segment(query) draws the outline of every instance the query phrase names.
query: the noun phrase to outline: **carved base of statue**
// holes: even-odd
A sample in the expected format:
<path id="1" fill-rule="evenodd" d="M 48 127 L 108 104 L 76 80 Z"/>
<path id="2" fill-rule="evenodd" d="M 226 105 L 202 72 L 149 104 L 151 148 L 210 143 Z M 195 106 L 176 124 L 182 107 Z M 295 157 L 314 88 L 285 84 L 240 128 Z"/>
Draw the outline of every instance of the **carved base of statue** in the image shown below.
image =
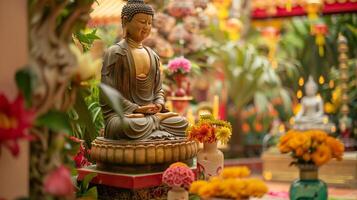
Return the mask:
<path id="1" fill-rule="evenodd" d="M 170 164 L 178 161 L 185 162 L 191 166 L 192 159 L 196 156 L 198 149 L 197 143 L 193 141 L 189 141 L 185 138 L 178 138 L 170 140 L 152 140 L 136 141 L 133 144 L 132 140 L 116 140 L 106 139 L 102 137 L 98 137 L 92 142 L 91 157 L 97 164 L 97 168 L 112 171 L 122 171 L 135 170 L 135 172 L 143 171 L 143 172 L 159 170 L 165 169 Z"/>

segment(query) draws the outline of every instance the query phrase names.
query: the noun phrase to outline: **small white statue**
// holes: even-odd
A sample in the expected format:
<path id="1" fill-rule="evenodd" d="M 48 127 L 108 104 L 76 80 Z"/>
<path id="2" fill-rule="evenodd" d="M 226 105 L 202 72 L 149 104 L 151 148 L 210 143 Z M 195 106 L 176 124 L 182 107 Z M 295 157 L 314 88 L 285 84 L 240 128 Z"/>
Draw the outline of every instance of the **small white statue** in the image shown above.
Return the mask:
<path id="1" fill-rule="evenodd" d="M 328 116 L 325 115 L 323 109 L 323 101 L 321 97 L 317 93 L 317 85 L 310 75 L 305 87 L 305 92 L 306 96 L 303 97 L 301 101 L 301 109 L 295 117 L 295 122 L 294 129 L 306 130 L 309 129 L 322 129 L 327 131 L 331 131 L 331 126 L 335 126 L 328 122 Z"/>

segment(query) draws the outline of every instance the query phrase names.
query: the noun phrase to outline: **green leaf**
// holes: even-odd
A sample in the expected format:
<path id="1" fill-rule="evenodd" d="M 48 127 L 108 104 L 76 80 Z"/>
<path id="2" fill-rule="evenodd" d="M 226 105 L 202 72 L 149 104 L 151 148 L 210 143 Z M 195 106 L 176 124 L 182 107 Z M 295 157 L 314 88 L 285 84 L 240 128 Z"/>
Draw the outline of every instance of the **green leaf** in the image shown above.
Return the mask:
<path id="1" fill-rule="evenodd" d="M 201 199 L 198 195 L 192 194 L 189 196 L 189 200 L 200 200 Z"/>
<path id="2" fill-rule="evenodd" d="M 93 178 L 97 176 L 97 173 L 91 173 L 87 174 L 84 178 L 82 182 L 82 190 L 85 191 L 88 189 L 89 185 L 89 184 Z"/>
<path id="3" fill-rule="evenodd" d="M 78 153 L 80 149 L 80 145 L 81 145 L 80 143 L 76 142 L 69 138 L 66 138 L 66 143 L 65 141 L 64 150 L 67 152 L 65 153 L 71 156 L 75 156 Z"/>
<path id="4" fill-rule="evenodd" d="M 83 32 L 79 31 L 74 34 L 75 36 L 78 40 L 82 46 L 84 51 L 88 51 L 91 46 L 96 39 L 100 39 L 96 34 L 97 29 L 93 29 L 92 32 L 85 34 L 87 33 L 81 33 Z"/>
<path id="5" fill-rule="evenodd" d="M 258 112 L 263 113 L 267 111 L 268 106 L 269 102 L 268 99 L 265 94 L 264 94 L 260 92 L 256 92 L 254 96 L 254 103 L 256 107 L 257 105 L 257 108 Z"/>
<path id="6" fill-rule="evenodd" d="M 96 107 L 93 111 L 94 111 L 93 118 L 93 122 L 95 122 L 98 118 L 100 114 L 101 110 L 101 108 L 100 107 Z"/>
<path id="7" fill-rule="evenodd" d="M 62 112 L 54 110 L 50 110 L 50 111 L 42 115 L 37 119 L 36 124 L 36 125 L 40 126 L 44 126 L 54 131 L 62 131 L 69 134 L 72 134 L 72 131 L 71 126 L 69 122 L 69 120 L 66 114 Z"/>
<path id="8" fill-rule="evenodd" d="M 84 92 L 80 88 L 77 92 L 77 96 L 76 101 L 74 105 L 74 109 L 78 114 L 79 118 L 78 119 L 78 123 L 82 126 L 80 127 L 85 127 L 85 129 L 83 133 L 83 139 L 85 140 L 87 147 L 90 147 L 91 143 L 95 138 L 98 134 L 97 134 L 95 126 L 92 120 L 92 113 L 89 111 L 84 99 Z"/>
<path id="9" fill-rule="evenodd" d="M 291 105 L 292 105 L 291 99 L 288 92 L 286 91 L 288 90 L 281 89 L 280 91 L 280 95 L 283 101 L 285 111 L 289 111 L 291 109 Z"/>
<path id="10" fill-rule="evenodd" d="M 87 198 L 95 200 L 98 199 L 98 195 L 97 188 L 95 187 L 93 187 L 91 188 L 82 195 L 82 197 L 87 197 Z"/>
<path id="11" fill-rule="evenodd" d="M 101 94 L 104 99 L 112 108 L 118 115 L 118 116 L 123 117 L 123 111 L 122 113 L 121 103 L 120 99 L 122 98 L 119 92 L 113 88 L 105 84 L 101 83 L 99 86 L 101 90 Z"/>
<path id="12" fill-rule="evenodd" d="M 33 79 L 33 75 L 30 70 L 29 68 L 25 68 L 16 72 L 16 73 L 15 77 L 17 86 L 20 90 L 24 96 L 25 100 L 26 100 L 27 106 L 31 106 L 31 96 L 33 88 L 32 79 Z"/>

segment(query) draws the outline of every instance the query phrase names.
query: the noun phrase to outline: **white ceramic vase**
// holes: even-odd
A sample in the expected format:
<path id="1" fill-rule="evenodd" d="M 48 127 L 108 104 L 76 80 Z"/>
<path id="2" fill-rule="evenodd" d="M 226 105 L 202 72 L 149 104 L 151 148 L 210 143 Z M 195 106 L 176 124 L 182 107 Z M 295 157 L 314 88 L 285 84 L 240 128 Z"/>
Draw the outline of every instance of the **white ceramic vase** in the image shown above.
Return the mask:
<path id="1" fill-rule="evenodd" d="M 222 152 L 217 148 L 217 142 L 213 143 L 204 143 L 203 145 L 203 149 L 202 149 L 197 153 L 197 157 L 198 179 L 203 180 L 208 180 L 210 177 L 219 175 L 223 168 L 224 160 L 224 156 Z"/>
<path id="2" fill-rule="evenodd" d="M 173 187 L 172 189 L 168 191 L 168 193 L 167 200 L 188 200 L 189 196 L 188 190 L 187 192 L 184 188 L 180 187 Z"/>

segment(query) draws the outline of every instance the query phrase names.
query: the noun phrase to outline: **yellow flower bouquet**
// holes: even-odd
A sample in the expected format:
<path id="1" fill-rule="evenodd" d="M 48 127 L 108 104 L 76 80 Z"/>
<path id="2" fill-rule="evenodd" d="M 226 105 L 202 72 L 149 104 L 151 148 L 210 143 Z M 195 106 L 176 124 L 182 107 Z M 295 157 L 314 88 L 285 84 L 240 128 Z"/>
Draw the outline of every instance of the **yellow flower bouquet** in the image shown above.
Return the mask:
<path id="1" fill-rule="evenodd" d="M 250 170 L 246 167 L 229 167 L 224 169 L 219 176 L 212 177 L 209 181 L 205 181 L 199 180 L 192 183 L 190 187 L 190 193 L 198 195 L 203 199 L 218 198 L 232 199 L 236 200 L 247 199 L 250 197 L 262 197 L 266 192 L 267 194 L 268 189 L 264 182 L 258 179 L 252 178 L 247 178 L 250 174 Z"/>
<path id="2" fill-rule="evenodd" d="M 202 143 L 213 143 L 219 141 L 223 144 L 226 144 L 231 136 L 232 132 L 232 127 L 230 123 L 225 121 L 216 119 L 210 114 L 204 114 L 206 115 L 201 115 L 199 121 L 194 125 L 190 127 L 186 130 L 186 134 L 189 140 L 193 140 Z"/>
<path id="3" fill-rule="evenodd" d="M 340 141 L 333 137 L 329 136 L 326 132 L 319 130 L 299 131 L 295 130 L 291 130 L 281 137 L 279 142 L 278 147 L 281 153 L 290 153 L 294 160 L 291 164 L 313 164 L 317 166 L 320 166 L 326 163 L 333 158 L 336 158 L 337 160 L 341 160 L 344 152 L 344 145 Z"/>

